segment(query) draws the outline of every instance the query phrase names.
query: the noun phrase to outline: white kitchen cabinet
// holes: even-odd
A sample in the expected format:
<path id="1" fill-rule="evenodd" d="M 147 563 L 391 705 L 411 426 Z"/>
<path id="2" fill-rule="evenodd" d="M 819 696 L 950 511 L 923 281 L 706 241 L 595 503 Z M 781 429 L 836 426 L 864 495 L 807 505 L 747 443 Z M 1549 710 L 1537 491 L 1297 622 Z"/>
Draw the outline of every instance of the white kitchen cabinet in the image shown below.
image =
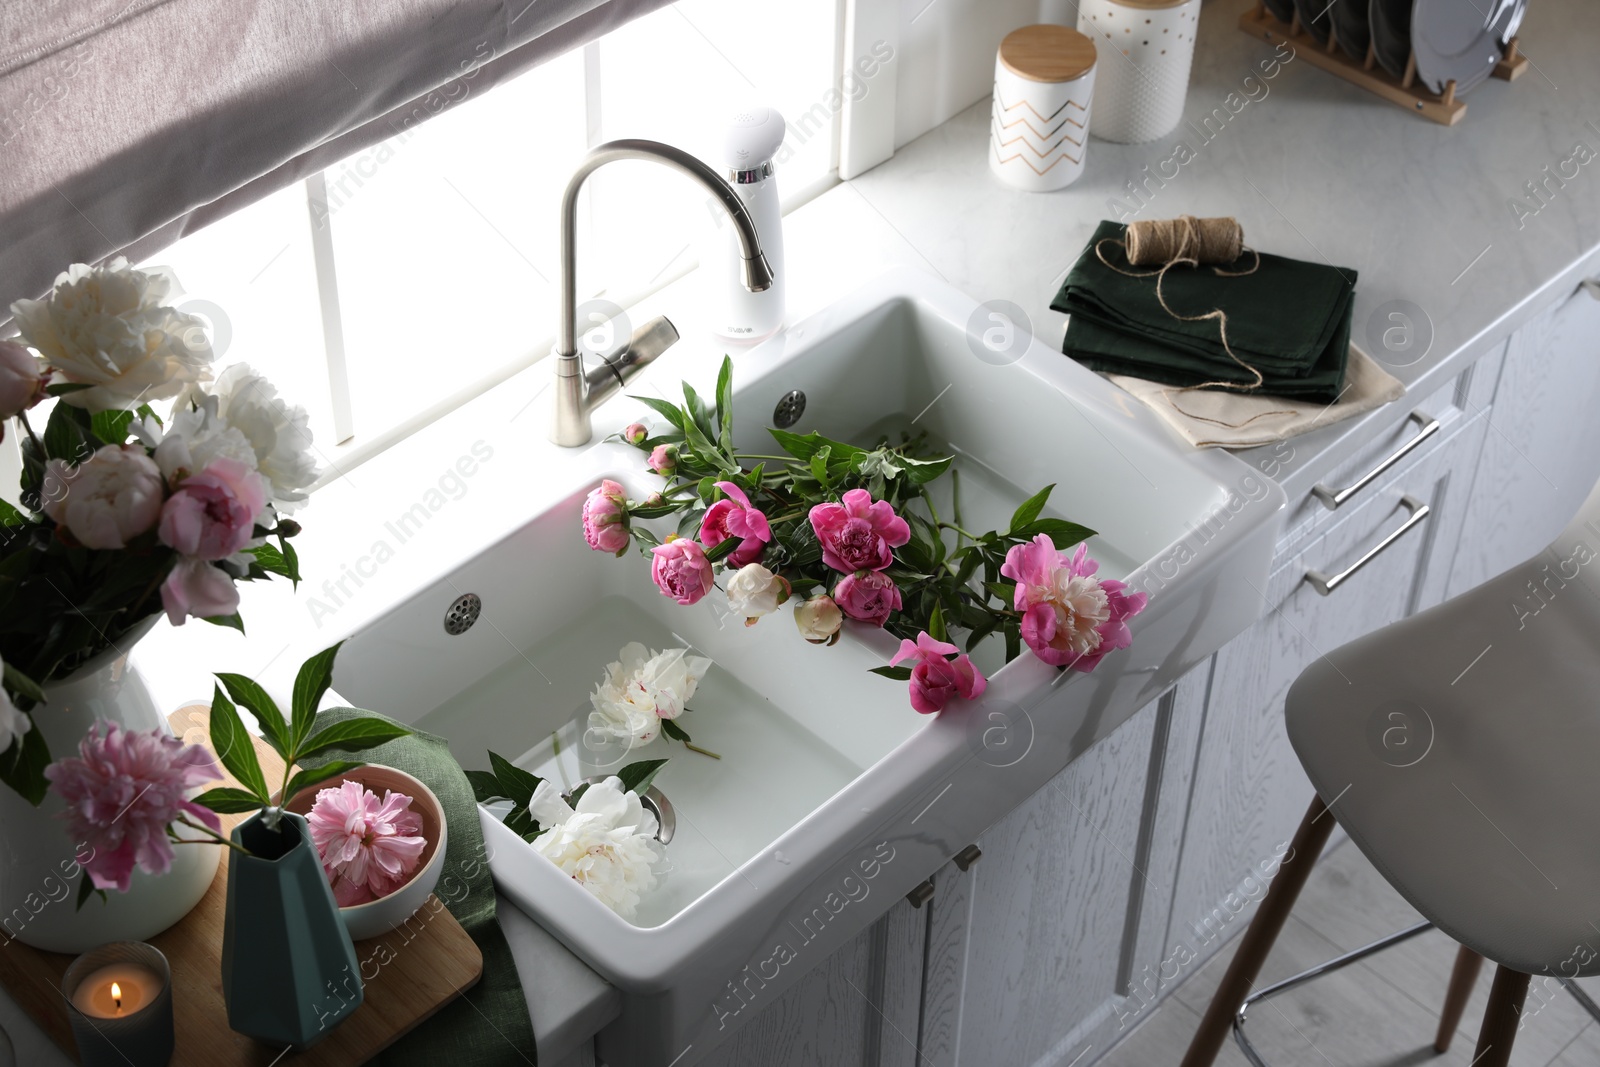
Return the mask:
<path id="1" fill-rule="evenodd" d="M 1545 549 L 1576 512 L 1600 475 L 1600 288 L 1580 287 L 1556 306 L 1531 322 L 1512 337 L 1490 414 L 1490 425 L 1467 508 L 1466 523 L 1450 578 L 1449 595 L 1466 591 Z"/>

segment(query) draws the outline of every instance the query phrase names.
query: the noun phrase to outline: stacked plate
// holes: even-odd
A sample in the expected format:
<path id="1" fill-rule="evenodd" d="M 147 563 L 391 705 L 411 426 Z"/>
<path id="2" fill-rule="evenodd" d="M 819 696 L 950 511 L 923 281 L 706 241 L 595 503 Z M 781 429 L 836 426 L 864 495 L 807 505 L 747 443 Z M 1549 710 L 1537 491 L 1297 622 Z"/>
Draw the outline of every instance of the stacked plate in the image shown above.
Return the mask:
<path id="1" fill-rule="evenodd" d="M 1519 26 L 1528 0 L 1265 0 L 1268 10 L 1286 23 L 1298 12 L 1300 24 L 1318 43 L 1326 45 L 1331 32 L 1342 52 L 1364 62 L 1370 45 L 1380 66 L 1397 79 L 1404 79 L 1409 60 L 1415 56 L 1417 80 L 1429 91 L 1442 94 L 1452 79 L 1458 92 L 1466 92 L 1490 75 Z"/>

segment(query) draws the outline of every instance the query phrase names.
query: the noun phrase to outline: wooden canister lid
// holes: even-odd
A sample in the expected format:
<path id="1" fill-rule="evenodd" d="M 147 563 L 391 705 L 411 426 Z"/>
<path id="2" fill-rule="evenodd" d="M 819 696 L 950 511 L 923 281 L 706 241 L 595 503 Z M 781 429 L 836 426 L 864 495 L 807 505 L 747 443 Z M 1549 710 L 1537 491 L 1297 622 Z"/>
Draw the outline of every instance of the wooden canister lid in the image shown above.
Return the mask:
<path id="1" fill-rule="evenodd" d="M 1039 24 L 1019 28 L 1006 36 L 999 46 L 999 59 L 1006 69 L 1018 77 L 1035 82 L 1058 83 L 1075 80 L 1093 68 L 1096 60 L 1096 50 L 1092 39 L 1075 30 L 1061 25 Z"/>

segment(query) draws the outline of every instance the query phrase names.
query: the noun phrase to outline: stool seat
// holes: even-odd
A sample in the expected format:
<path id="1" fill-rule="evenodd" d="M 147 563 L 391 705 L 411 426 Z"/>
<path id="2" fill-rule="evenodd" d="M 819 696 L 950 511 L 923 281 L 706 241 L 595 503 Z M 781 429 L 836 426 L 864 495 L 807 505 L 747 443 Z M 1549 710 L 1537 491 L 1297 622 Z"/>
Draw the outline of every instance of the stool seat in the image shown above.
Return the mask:
<path id="1" fill-rule="evenodd" d="M 1367 858 L 1422 915 L 1461 944 L 1513 971 L 1573 978 L 1600 973 L 1600 492 L 1599 485 L 1549 550 L 1460 596 L 1331 651 L 1303 672 L 1287 694 L 1287 734 L 1316 791 Z"/>

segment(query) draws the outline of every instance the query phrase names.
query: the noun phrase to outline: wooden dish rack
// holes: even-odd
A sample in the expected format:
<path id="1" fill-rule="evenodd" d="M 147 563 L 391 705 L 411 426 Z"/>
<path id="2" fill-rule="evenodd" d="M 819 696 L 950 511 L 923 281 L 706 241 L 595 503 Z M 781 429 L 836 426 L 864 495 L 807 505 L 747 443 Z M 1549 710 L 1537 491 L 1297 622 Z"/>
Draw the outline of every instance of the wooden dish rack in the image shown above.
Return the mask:
<path id="1" fill-rule="evenodd" d="M 1332 27 L 1326 45 L 1319 44 L 1301 25 L 1298 13 L 1288 25 L 1280 21 L 1258 0 L 1256 7 L 1240 16 L 1239 28 L 1250 36 L 1274 44 L 1286 40 L 1296 47 L 1297 55 L 1313 65 L 1363 88 L 1409 111 L 1446 126 L 1454 125 L 1464 117 L 1467 105 L 1456 97 L 1456 83 L 1451 79 L 1442 94 L 1434 94 L 1416 82 L 1415 56 L 1409 57 L 1404 77 L 1398 80 L 1376 64 L 1375 47 L 1369 43 L 1365 56 L 1357 60 L 1341 50 Z M 1491 76 L 1512 82 L 1526 71 L 1529 61 L 1519 53 L 1517 39 L 1513 37 Z"/>

